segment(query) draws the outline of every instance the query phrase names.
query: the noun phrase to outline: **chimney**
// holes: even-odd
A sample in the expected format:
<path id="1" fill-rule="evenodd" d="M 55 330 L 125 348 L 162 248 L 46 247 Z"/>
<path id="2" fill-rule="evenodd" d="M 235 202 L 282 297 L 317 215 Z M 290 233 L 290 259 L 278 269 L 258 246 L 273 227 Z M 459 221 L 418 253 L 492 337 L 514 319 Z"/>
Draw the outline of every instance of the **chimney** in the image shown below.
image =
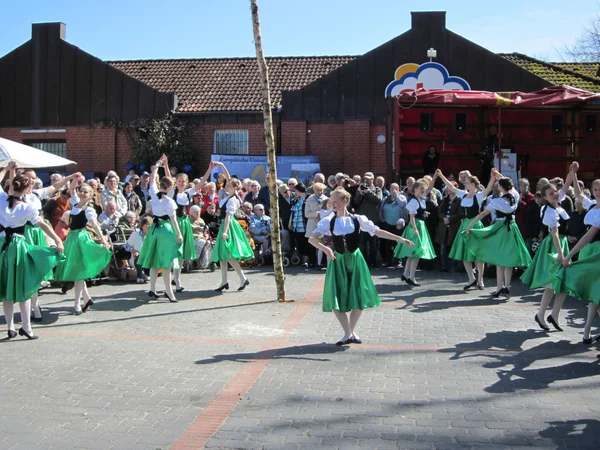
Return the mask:
<path id="1" fill-rule="evenodd" d="M 60 42 L 66 38 L 66 25 L 63 23 L 40 23 L 38 24 L 32 24 L 32 57 L 31 118 L 32 126 L 35 128 L 41 126 L 43 120 L 42 113 L 44 106 L 42 96 L 42 84 L 46 82 L 46 79 L 42 79 L 42 71 L 48 77 L 47 59 L 49 53 L 53 55 L 60 55 Z M 52 74 L 54 79 L 59 79 L 59 65 L 54 65 L 56 73 Z"/>
<path id="2" fill-rule="evenodd" d="M 438 29 L 443 30 L 446 26 L 446 11 L 439 11 L 437 12 L 411 12 L 412 19 L 411 28 L 414 29 L 429 29 L 433 30 Z"/>

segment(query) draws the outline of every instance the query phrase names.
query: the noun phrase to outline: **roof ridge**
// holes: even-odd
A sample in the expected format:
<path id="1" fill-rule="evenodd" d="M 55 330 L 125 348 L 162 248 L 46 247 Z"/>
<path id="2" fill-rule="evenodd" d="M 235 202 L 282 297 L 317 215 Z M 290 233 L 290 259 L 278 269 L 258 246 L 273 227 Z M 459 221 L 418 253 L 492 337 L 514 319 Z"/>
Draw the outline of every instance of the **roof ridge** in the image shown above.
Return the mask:
<path id="1" fill-rule="evenodd" d="M 600 79 L 586 75 L 580 73 L 557 65 L 558 64 L 546 62 L 518 52 L 514 52 L 506 55 L 514 55 L 528 60 L 534 62 L 544 65 L 551 68 L 585 80 L 591 82 L 595 84 L 600 85 Z"/>
<path id="2" fill-rule="evenodd" d="M 232 60 L 230 61 L 243 60 L 255 60 L 256 56 L 250 56 L 246 57 L 218 57 L 196 58 L 169 58 L 147 59 L 116 60 L 106 60 L 105 63 L 132 63 L 155 62 L 175 62 L 180 61 L 184 62 L 189 61 L 225 61 Z M 304 56 L 267 56 L 266 60 L 283 59 L 320 59 L 343 58 L 356 58 L 361 55 L 312 55 Z"/>

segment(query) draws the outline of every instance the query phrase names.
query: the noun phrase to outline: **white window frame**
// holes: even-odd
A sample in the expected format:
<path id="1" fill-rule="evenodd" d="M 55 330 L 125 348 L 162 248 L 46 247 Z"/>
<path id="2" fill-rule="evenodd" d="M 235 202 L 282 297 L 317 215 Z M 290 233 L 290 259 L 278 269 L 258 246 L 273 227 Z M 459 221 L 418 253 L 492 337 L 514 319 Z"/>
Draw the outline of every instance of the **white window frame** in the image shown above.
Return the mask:
<path id="1" fill-rule="evenodd" d="M 213 154 L 242 155 L 249 155 L 249 134 L 247 129 L 220 129 L 214 131 L 213 140 Z M 239 149 L 234 149 L 233 151 L 230 149 L 238 145 L 242 147 Z M 224 148 L 224 146 L 228 146 L 229 148 Z M 218 144 L 221 144 L 220 148 Z"/>

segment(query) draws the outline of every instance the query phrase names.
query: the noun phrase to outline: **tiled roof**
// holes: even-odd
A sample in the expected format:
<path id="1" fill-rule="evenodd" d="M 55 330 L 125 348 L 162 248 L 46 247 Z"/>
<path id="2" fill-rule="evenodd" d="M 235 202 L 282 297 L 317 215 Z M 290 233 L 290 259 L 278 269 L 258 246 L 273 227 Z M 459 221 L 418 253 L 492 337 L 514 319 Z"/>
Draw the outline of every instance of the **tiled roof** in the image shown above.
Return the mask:
<path id="1" fill-rule="evenodd" d="M 499 55 L 501 56 L 526 70 L 535 74 L 553 85 L 567 85 L 593 92 L 600 92 L 600 77 L 598 77 L 598 70 L 600 63 L 552 63 L 541 61 L 523 54 L 515 53 Z"/>
<path id="2" fill-rule="evenodd" d="M 109 61 L 108 63 L 118 69 L 160 91 L 177 93 L 179 102 L 178 112 L 252 111 L 262 111 L 262 92 L 260 86 L 259 74 L 255 58 L 220 58 L 216 59 L 141 60 L 135 61 Z M 323 56 L 321 57 L 279 57 L 267 58 L 273 108 L 280 106 L 283 91 L 299 89 L 356 58 L 355 56 Z"/>

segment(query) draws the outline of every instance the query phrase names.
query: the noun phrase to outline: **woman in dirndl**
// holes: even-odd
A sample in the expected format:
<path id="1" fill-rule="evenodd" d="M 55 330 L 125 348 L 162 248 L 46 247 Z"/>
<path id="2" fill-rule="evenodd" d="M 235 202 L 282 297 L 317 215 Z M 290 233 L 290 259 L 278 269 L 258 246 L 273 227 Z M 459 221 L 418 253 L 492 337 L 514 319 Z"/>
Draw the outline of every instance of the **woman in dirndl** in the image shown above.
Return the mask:
<path id="1" fill-rule="evenodd" d="M 153 222 L 143 243 L 137 263 L 146 269 L 150 269 L 150 290 L 147 295 L 152 298 L 160 298 L 156 291 L 156 285 L 159 269 L 163 270 L 162 274 L 165 287 L 165 295 L 173 304 L 178 301 L 174 295 L 171 284 L 172 278 L 171 269 L 182 256 L 182 247 L 183 239 L 176 216 L 176 202 L 167 195 L 173 188 L 173 180 L 168 176 L 161 177 L 158 187 L 154 181 L 157 177 L 159 167 L 164 167 L 166 171 L 170 170 L 166 164 L 166 158 L 164 154 L 152 169 L 151 182 L 149 189 L 151 200 L 151 208 L 153 216 Z"/>
<path id="2" fill-rule="evenodd" d="M 87 184 L 78 184 L 84 182 L 83 177 L 71 181 L 70 188 L 72 207 L 70 211 L 70 229 L 65 242 L 65 259 L 58 264 L 55 275 L 55 280 L 63 282 L 74 282 L 74 314 L 79 315 L 87 311 L 94 303 L 87 289 L 86 280 L 94 277 L 103 271 L 110 262 L 111 254 L 108 244 L 97 221 L 97 213 L 90 203 L 94 194 L 93 189 Z M 90 225 L 97 235 L 101 237 L 102 245 L 96 244 L 85 226 Z M 81 302 L 82 296 L 85 302 L 82 309 Z"/>
<path id="3" fill-rule="evenodd" d="M 545 203 L 542 207 L 540 213 L 542 220 L 542 232 L 544 237 L 531 263 L 521 277 L 521 281 L 532 289 L 544 288 L 540 305 L 534 319 L 538 326 L 545 331 L 550 330 L 544 318 L 546 310 L 554 296 L 555 300 L 551 314 L 546 318 L 557 331 L 564 331 L 558 324 L 558 316 L 567 295 L 566 291 L 555 291 L 555 284 L 556 274 L 564 257 L 569 253 L 569 246 L 567 237 L 568 229 L 569 215 L 560 205 L 559 192 L 553 184 L 546 184 L 539 189 Z M 567 176 L 565 186 L 569 186 L 573 176 L 571 171 Z"/>
<path id="4" fill-rule="evenodd" d="M 394 251 L 394 256 L 398 259 L 406 258 L 404 274 L 401 276 L 401 280 L 412 286 L 420 286 L 415 279 L 417 267 L 420 259 L 425 259 L 430 260 L 435 259 L 436 255 L 425 221 L 429 214 L 426 210 L 426 201 L 427 197 L 433 188 L 437 176 L 434 176 L 431 182 L 421 179 L 416 181 L 413 185 L 413 196 L 406 206 L 410 219 L 410 223 L 406 227 L 402 237 L 412 242 L 415 246 L 409 246 L 398 244 Z"/>
<path id="5" fill-rule="evenodd" d="M 32 182 L 26 175 L 21 174 L 15 176 L 11 183 L 12 194 L 8 195 L 0 188 L 0 225 L 4 228 L 5 236 L 1 241 L 0 256 L 0 300 L 3 304 L 3 309 L 8 329 L 8 339 L 14 338 L 18 335 L 24 336 L 31 340 L 37 338 L 31 329 L 30 314 L 31 310 L 30 299 L 39 289 L 40 284 L 62 257 L 63 247 L 62 241 L 54 232 L 41 218 L 38 211 L 33 205 L 25 203 L 22 198 Z M 39 225 L 40 229 L 55 242 L 56 248 L 32 245 L 24 238 L 25 227 L 28 222 L 34 226 Z M 19 303 L 21 315 L 22 325 L 17 334 L 14 325 L 14 303 Z"/>
<path id="6" fill-rule="evenodd" d="M 493 298 L 505 297 L 510 298 L 510 285 L 513 271 L 515 267 L 527 267 L 532 261 L 517 225 L 514 220 L 514 214 L 518 205 L 519 193 L 515 190 L 513 180 L 503 176 L 494 169 L 491 176 L 497 180 L 501 196 L 490 201 L 484 211 L 475 217 L 469 224 L 465 230 L 464 235 L 465 242 L 469 250 L 474 254 L 476 259 L 496 266 L 497 284 L 497 290 L 492 294 Z M 478 229 L 474 227 L 480 220 L 494 212 L 496 216 L 496 221 L 493 225 Z"/>
<path id="7" fill-rule="evenodd" d="M 600 336 L 591 338 L 591 329 L 594 319 L 599 312 L 600 302 L 600 279 L 599 275 L 600 259 L 600 179 L 596 179 L 592 184 L 592 191 L 596 201 L 586 215 L 584 221 L 588 231 L 564 258 L 562 263 L 564 267 L 557 274 L 557 288 L 564 291 L 577 298 L 588 302 L 588 313 L 583 335 L 583 342 L 589 345 L 595 340 L 600 342 Z M 578 260 L 571 264 L 571 260 L 579 252 Z M 578 183 L 575 178 L 574 183 Z"/>
<path id="8" fill-rule="evenodd" d="M 221 222 L 212 256 L 212 262 L 219 262 L 222 276 L 221 285 L 214 290 L 218 292 L 229 289 L 229 284 L 227 279 L 228 269 L 228 264 L 232 266 L 238 275 L 240 280 L 240 285 L 237 291 L 242 291 L 249 285 L 249 281 L 242 270 L 238 260 L 252 259 L 255 255 L 243 229 L 236 219 L 235 214 L 239 209 L 241 205 L 241 201 L 237 193 L 241 187 L 241 183 L 239 179 L 235 178 L 230 178 L 225 185 L 226 196 L 219 202 Z"/>
<path id="9" fill-rule="evenodd" d="M 395 241 L 410 247 L 414 245 L 411 241 L 383 230 L 376 226 L 366 217 L 362 215 L 351 215 L 346 208 L 352 196 L 342 188 L 337 188 L 331 194 L 329 202 L 334 212 L 321 220 L 310 238 L 309 243 L 326 254 L 330 261 L 327 267 L 323 297 L 323 312 L 333 311 L 341 325 L 344 332 L 342 339 L 338 341 L 335 345 L 359 344 L 363 342 L 354 330 L 363 310 L 380 305 L 381 301 L 378 295 L 368 267 L 359 248 L 359 235 L 361 231 L 367 232 L 374 236 Z M 333 244 L 333 250 L 322 242 L 322 236 L 332 236 Z"/>
<path id="10" fill-rule="evenodd" d="M 465 189 L 463 190 L 455 188 L 438 168 L 437 175 L 445 183 L 447 190 L 454 190 L 461 201 L 462 220 L 458 231 L 449 254 L 449 258 L 459 261 L 462 261 L 469 279 L 468 284 L 462 288 L 466 291 L 476 286 L 480 290 L 484 289 L 483 277 L 484 271 L 484 262 L 476 259 L 474 254 L 469 250 L 465 242 L 464 232 L 473 219 L 479 214 L 480 206 L 493 187 L 494 181 L 493 176 L 484 191 L 480 191 L 480 182 L 477 177 L 469 175 L 462 177 Z M 480 229 L 484 227 L 480 220 L 473 225 L 473 229 Z M 477 270 L 477 280 L 473 268 L 473 263 L 475 263 Z"/>
<path id="11" fill-rule="evenodd" d="M 181 292 L 185 289 L 181 284 L 180 278 L 182 269 L 183 262 L 195 260 L 197 256 L 192 228 L 189 218 L 189 207 L 193 204 L 192 200 L 192 196 L 196 194 L 196 190 L 194 187 L 187 189 L 189 181 L 188 175 L 184 173 L 179 173 L 175 179 L 175 187 L 169 191 L 168 196 L 174 200 L 176 204 L 176 213 L 178 225 L 183 239 L 181 247 L 182 258 L 174 264 L 173 271 L 173 278 L 176 288 L 176 292 Z M 166 167 L 169 167 L 167 159 L 165 161 Z M 166 169 L 167 177 L 170 171 Z"/>

